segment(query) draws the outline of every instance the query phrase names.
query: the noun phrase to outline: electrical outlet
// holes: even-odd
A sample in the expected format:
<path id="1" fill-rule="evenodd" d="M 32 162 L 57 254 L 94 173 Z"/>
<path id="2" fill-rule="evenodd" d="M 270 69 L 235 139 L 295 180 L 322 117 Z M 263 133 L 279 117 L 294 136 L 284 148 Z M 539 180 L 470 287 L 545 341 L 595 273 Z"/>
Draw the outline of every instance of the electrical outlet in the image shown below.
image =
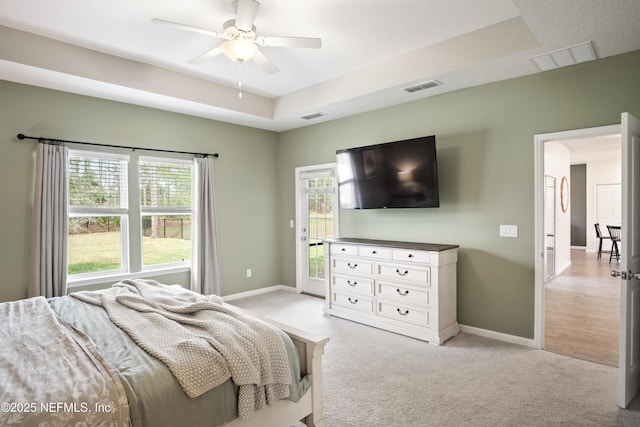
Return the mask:
<path id="1" fill-rule="evenodd" d="M 293 229 L 295 225 L 295 223 L 293 219 L 292 218 L 289 222 L 290 229 L 291 228 Z"/>
<path id="2" fill-rule="evenodd" d="M 251 269 L 247 269 L 246 272 L 246 276 L 249 277 L 247 278 L 252 277 L 252 271 Z"/>

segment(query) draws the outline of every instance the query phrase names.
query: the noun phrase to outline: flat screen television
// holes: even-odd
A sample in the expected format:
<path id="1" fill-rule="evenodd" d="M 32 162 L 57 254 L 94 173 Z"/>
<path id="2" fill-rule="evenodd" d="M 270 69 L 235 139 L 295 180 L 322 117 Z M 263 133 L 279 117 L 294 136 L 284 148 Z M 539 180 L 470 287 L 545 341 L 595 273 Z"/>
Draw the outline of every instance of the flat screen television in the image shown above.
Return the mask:
<path id="1" fill-rule="evenodd" d="M 424 208 L 439 207 L 439 196 L 435 136 L 427 136 L 417 138 L 355 148 L 337 150 L 336 155 L 338 166 L 338 179 L 340 207 L 344 209 Z"/>

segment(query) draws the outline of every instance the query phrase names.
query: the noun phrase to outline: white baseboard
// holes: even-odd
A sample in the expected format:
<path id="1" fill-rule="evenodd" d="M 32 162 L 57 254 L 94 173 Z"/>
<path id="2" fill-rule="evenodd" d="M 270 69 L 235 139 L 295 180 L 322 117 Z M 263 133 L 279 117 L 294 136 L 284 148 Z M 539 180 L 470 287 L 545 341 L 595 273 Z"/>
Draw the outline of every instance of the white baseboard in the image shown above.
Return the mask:
<path id="1" fill-rule="evenodd" d="M 276 285 L 268 287 L 239 293 L 224 296 L 222 297 L 223 301 L 227 302 L 246 297 L 259 295 L 279 290 L 294 292 L 298 293 L 297 289 L 293 287 L 282 285 Z"/>
<path id="2" fill-rule="evenodd" d="M 556 276 L 561 274 L 567 269 L 571 266 L 571 261 L 568 261 L 568 262 L 558 268 L 555 274 Z"/>
<path id="3" fill-rule="evenodd" d="M 460 332 L 471 334 L 515 344 L 533 348 L 537 348 L 533 339 L 526 338 L 502 333 L 498 332 L 465 325 L 460 325 Z"/>

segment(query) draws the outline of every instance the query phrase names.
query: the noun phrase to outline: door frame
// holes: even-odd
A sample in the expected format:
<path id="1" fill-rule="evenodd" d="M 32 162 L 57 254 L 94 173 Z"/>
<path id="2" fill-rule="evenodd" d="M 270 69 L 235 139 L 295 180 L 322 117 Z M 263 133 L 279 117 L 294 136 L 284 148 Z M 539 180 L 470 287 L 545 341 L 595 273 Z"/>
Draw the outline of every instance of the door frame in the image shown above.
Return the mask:
<path id="1" fill-rule="evenodd" d="M 302 238 L 306 237 L 302 231 L 303 219 L 302 207 L 301 176 L 306 172 L 333 169 L 334 173 L 334 197 L 333 201 L 334 217 L 333 232 L 335 237 L 339 237 L 339 210 L 337 180 L 337 163 L 326 163 L 314 165 L 295 167 L 295 236 L 296 242 L 295 246 L 296 290 L 299 293 L 305 292 L 304 283 L 306 279 L 306 266 L 303 258 L 302 251 L 303 242 L 308 246 L 307 241 Z"/>
<path id="2" fill-rule="evenodd" d="M 555 201 L 557 196 L 556 191 L 557 178 L 549 175 L 545 174 L 544 178 L 545 182 L 545 190 L 544 197 L 545 201 L 544 212 L 545 216 L 544 221 L 545 229 L 544 231 L 545 237 L 543 261 L 544 269 L 544 281 L 546 282 L 553 278 L 556 274 L 556 229 L 557 225 L 556 216 L 557 214 Z M 549 231 L 547 227 L 549 218 L 549 215 L 552 215 L 553 225 L 553 234 L 552 261 L 553 270 L 550 275 L 547 268 L 549 265 L 549 246 L 548 244 L 550 235 L 548 233 Z M 553 188 L 552 193 L 552 208 L 549 212 L 549 195 L 550 188 Z M 553 180 L 553 187 L 548 184 L 548 180 Z"/>
<path id="3" fill-rule="evenodd" d="M 540 349 L 544 349 L 544 250 L 545 246 L 544 221 L 544 191 L 545 187 L 544 148 L 546 142 L 551 141 L 586 138 L 621 133 L 621 123 L 612 125 L 534 135 L 534 267 L 535 271 L 534 276 L 535 291 L 534 296 L 534 332 L 533 347 Z"/>

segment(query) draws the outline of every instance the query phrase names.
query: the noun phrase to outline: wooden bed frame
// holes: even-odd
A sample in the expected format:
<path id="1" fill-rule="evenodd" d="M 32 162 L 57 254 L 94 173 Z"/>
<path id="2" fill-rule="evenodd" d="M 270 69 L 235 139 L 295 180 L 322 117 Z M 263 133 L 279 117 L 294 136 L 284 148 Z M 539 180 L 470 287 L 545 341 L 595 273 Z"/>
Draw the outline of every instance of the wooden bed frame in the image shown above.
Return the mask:
<path id="1" fill-rule="evenodd" d="M 322 394 L 323 383 L 322 378 L 322 357 L 325 345 L 329 341 L 328 337 L 311 334 L 283 323 L 278 322 L 258 314 L 246 310 L 240 309 L 251 315 L 269 323 L 277 327 L 287 333 L 294 343 L 300 356 L 301 375 L 312 375 L 312 383 L 310 388 L 298 402 L 294 402 L 287 400 L 281 400 L 272 405 L 265 407 L 246 420 L 237 419 L 224 425 L 224 427 L 287 427 L 295 424 L 299 421 L 305 423 L 307 427 L 324 427 L 324 420 Z"/>

